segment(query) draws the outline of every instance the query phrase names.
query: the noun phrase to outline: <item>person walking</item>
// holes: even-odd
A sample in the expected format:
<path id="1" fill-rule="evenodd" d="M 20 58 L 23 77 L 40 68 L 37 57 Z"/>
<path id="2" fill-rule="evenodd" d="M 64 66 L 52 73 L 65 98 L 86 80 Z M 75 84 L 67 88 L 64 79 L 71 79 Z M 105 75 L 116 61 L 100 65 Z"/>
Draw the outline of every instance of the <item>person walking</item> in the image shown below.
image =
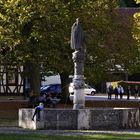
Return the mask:
<path id="1" fill-rule="evenodd" d="M 132 87 L 128 86 L 127 91 L 127 100 L 131 99 L 130 98 L 131 92 L 131 88 Z"/>
<path id="2" fill-rule="evenodd" d="M 134 89 L 134 98 L 137 99 L 138 99 L 139 94 L 139 90 L 137 84 Z"/>
<path id="3" fill-rule="evenodd" d="M 111 100 L 113 92 L 113 86 L 111 85 L 110 84 L 107 90 L 108 94 L 108 99 L 110 99 Z"/>
<path id="4" fill-rule="evenodd" d="M 120 94 L 120 99 L 123 99 L 124 90 L 122 86 L 120 85 L 119 84 L 118 91 L 119 96 Z"/>
<path id="5" fill-rule="evenodd" d="M 115 100 L 118 100 L 118 86 L 116 86 L 114 90 L 115 96 Z"/>

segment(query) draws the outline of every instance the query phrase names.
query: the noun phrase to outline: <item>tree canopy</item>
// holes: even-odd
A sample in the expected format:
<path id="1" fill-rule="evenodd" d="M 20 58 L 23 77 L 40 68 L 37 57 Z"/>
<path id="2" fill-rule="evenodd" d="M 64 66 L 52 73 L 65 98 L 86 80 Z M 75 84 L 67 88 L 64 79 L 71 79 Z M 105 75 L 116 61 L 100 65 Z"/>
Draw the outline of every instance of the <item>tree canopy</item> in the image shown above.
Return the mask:
<path id="1" fill-rule="evenodd" d="M 140 12 L 138 12 L 134 14 L 134 33 L 133 31 L 134 37 L 137 41 L 139 48 L 140 46 Z M 140 0 L 134 0 L 138 3 L 140 3 Z"/>
<path id="2" fill-rule="evenodd" d="M 133 41 L 131 30 L 132 24 L 128 22 L 127 17 L 123 16 L 119 17 L 120 13 L 116 12 L 118 4 L 116 0 L 93 0 L 34 0 L 0 0 L 0 56 L 3 61 L 7 60 L 8 61 L 24 63 L 30 61 L 39 65 L 47 71 L 53 71 L 58 73 L 73 74 L 72 51 L 70 45 L 70 39 L 71 27 L 77 17 L 79 17 L 86 36 L 86 53 L 87 51 L 85 66 L 85 76 L 92 81 L 102 81 L 105 77 L 105 72 L 112 69 L 118 70 L 115 65 L 121 65 L 122 68 L 129 72 L 134 68 L 134 62 L 138 54 L 136 45 L 134 39 Z"/>

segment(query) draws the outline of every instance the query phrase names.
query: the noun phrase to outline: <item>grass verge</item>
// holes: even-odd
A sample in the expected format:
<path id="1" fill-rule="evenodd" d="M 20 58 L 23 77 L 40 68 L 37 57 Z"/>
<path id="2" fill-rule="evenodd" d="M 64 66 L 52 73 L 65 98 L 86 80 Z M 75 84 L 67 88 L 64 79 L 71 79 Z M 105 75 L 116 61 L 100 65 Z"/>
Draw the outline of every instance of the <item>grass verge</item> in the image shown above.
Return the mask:
<path id="1" fill-rule="evenodd" d="M 18 139 L 23 140 L 140 140 L 140 135 L 136 134 L 132 134 L 122 135 L 118 134 L 120 135 L 112 134 L 97 134 L 85 136 L 55 136 L 45 135 L 41 135 L 35 134 L 37 135 L 28 134 L 24 135 L 16 134 L 1 134 L 0 136 L 0 140 L 20 140 Z"/>
<path id="2" fill-rule="evenodd" d="M 18 120 L 14 119 L 0 119 L 0 126 L 18 126 Z"/>

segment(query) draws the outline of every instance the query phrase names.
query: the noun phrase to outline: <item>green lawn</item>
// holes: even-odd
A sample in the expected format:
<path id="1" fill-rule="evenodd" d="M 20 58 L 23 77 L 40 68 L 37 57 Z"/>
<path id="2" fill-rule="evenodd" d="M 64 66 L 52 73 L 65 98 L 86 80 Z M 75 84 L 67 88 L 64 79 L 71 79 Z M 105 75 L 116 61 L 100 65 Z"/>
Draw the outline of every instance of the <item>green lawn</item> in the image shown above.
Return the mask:
<path id="1" fill-rule="evenodd" d="M 18 120 L 14 119 L 1 119 L 0 117 L 0 126 L 18 126 Z"/>
<path id="2" fill-rule="evenodd" d="M 116 134 L 118 135 L 110 134 L 97 134 L 86 136 L 56 136 L 40 135 L 35 135 L 27 134 L 29 135 L 25 134 L 27 135 L 11 134 L 0 134 L 0 140 L 140 140 L 140 135 L 135 134 L 127 135 L 120 135 Z"/>

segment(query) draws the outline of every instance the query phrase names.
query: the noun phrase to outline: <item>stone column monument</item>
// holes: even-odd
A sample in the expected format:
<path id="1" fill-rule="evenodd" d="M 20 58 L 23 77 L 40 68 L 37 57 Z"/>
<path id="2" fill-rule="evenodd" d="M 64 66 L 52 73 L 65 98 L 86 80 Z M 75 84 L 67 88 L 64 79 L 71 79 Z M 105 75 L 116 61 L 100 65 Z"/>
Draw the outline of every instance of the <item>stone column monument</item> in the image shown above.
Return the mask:
<path id="1" fill-rule="evenodd" d="M 85 82 L 84 81 L 84 67 L 85 51 L 85 40 L 84 33 L 78 18 L 77 18 L 75 23 L 72 25 L 71 36 L 71 48 L 75 50 L 72 55 L 72 57 L 74 64 L 74 76 L 73 80 L 74 92 L 74 97 L 73 101 L 74 105 L 73 104 L 73 109 L 84 109 L 85 107 L 85 103 L 84 86 Z"/>

